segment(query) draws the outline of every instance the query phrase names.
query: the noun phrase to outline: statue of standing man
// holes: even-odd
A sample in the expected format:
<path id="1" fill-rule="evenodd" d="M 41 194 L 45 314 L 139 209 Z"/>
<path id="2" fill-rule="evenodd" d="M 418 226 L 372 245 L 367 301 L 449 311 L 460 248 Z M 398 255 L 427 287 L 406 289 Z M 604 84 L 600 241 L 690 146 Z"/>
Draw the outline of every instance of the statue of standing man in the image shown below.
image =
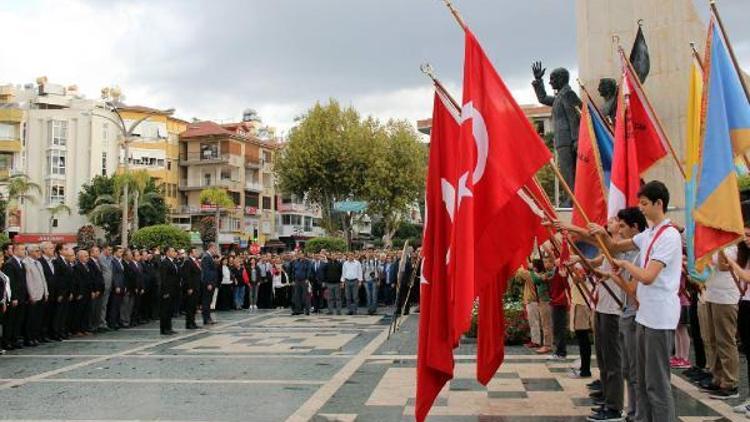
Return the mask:
<path id="1" fill-rule="evenodd" d="M 554 144 L 557 154 L 559 168 L 565 180 L 573 190 L 575 183 L 575 170 L 577 155 L 577 147 L 580 116 L 581 100 L 569 85 L 569 72 L 564 68 L 558 68 L 551 71 L 549 83 L 556 93 L 553 97 L 546 94 L 543 79 L 546 69 L 542 67 L 542 63 L 538 61 L 531 66 L 535 80 L 532 83 L 539 103 L 552 107 L 552 113 L 554 133 Z M 570 199 L 566 198 L 561 206 L 570 207 Z"/>

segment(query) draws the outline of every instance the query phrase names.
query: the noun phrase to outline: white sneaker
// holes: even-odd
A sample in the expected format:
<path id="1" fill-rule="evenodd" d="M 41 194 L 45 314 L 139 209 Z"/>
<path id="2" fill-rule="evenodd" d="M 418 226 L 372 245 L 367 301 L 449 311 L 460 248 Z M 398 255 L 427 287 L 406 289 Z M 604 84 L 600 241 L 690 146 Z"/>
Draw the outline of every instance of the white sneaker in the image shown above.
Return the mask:
<path id="1" fill-rule="evenodd" d="M 548 362 L 549 361 L 557 361 L 566 360 L 566 358 L 555 354 L 554 353 L 547 357 Z"/>
<path id="2" fill-rule="evenodd" d="M 735 413 L 741 414 L 750 412 L 750 400 L 748 400 L 743 403 L 734 407 L 733 409 Z"/>

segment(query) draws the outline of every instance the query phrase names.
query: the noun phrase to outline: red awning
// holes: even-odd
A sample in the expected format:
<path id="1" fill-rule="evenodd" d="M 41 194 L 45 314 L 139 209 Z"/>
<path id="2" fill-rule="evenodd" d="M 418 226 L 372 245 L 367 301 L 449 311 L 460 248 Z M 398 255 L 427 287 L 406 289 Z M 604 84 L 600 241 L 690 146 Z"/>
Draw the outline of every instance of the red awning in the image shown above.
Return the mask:
<path id="1" fill-rule="evenodd" d="M 71 234 L 62 233 L 58 234 L 38 233 L 21 233 L 23 234 L 18 234 L 13 237 L 13 243 L 38 243 L 47 241 L 55 243 L 77 243 L 77 234 Z"/>

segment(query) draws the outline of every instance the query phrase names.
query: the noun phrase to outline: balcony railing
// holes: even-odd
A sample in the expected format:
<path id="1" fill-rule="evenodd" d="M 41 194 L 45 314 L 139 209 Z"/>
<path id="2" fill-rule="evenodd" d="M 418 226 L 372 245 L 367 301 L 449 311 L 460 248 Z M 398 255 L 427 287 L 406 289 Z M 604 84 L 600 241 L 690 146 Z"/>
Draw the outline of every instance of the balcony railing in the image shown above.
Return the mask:
<path id="1" fill-rule="evenodd" d="M 262 184 L 255 182 L 246 182 L 245 187 L 246 191 L 247 190 L 258 192 L 262 192 L 263 188 Z"/>
<path id="2" fill-rule="evenodd" d="M 230 158 L 230 154 L 211 153 L 201 152 L 190 152 L 186 153 L 180 153 L 180 163 L 185 165 L 190 164 L 205 164 L 224 163 L 228 162 Z"/>
<path id="3" fill-rule="evenodd" d="M 225 179 L 221 180 L 212 180 L 208 183 L 205 179 L 195 180 L 181 179 L 180 184 L 180 189 L 192 190 L 193 189 L 203 189 L 213 187 L 217 187 L 238 190 L 242 189 L 242 186 L 240 182 L 235 180 L 229 180 Z"/>

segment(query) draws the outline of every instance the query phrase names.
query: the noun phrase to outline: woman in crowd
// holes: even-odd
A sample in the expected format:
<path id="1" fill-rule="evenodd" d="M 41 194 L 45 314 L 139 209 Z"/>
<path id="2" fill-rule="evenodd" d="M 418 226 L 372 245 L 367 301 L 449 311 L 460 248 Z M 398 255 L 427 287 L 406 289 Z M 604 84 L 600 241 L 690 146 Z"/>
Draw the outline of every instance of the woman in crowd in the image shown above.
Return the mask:
<path id="1" fill-rule="evenodd" d="M 231 309 L 233 300 L 233 292 L 234 282 L 231 269 L 229 265 L 228 258 L 222 257 L 220 263 L 220 274 L 221 280 L 219 288 L 219 296 L 217 300 L 216 307 L 217 311 L 225 311 Z"/>
<path id="2" fill-rule="evenodd" d="M 231 269 L 235 284 L 233 309 L 238 310 L 242 309 L 246 287 L 249 281 L 249 279 L 243 265 L 241 257 L 235 258 Z"/>
<path id="3" fill-rule="evenodd" d="M 274 306 L 277 308 L 285 308 L 289 306 L 289 282 L 288 275 L 280 263 L 274 265 L 272 272 L 272 282 L 274 294 Z"/>
<path id="4" fill-rule="evenodd" d="M 260 269 L 255 258 L 250 258 L 245 268 L 249 281 L 248 288 L 249 292 L 248 309 L 253 311 L 258 309 L 258 295 L 260 283 L 262 278 Z"/>
<path id="5" fill-rule="evenodd" d="M 273 308 L 273 300 L 272 273 L 271 275 L 272 265 L 269 259 L 265 258 L 258 262 L 259 272 L 259 284 L 257 294 L 257 308 L 262 309 L 269 309 Z"/>
<path id="6" fill-rule="evenodd" d="M 690 337 L 688 332 L 689 318 L 690 298 L 687 289 L 687 276 L 683 272 L 679 292 L 679 296 L 681 308 L 681 312 L 679 322 L 675 332 L 675 354 L 670 361 L 670 367 L 677 369 L 687 369 L 692 366 L 689 359 L 690 345 Z"/>

